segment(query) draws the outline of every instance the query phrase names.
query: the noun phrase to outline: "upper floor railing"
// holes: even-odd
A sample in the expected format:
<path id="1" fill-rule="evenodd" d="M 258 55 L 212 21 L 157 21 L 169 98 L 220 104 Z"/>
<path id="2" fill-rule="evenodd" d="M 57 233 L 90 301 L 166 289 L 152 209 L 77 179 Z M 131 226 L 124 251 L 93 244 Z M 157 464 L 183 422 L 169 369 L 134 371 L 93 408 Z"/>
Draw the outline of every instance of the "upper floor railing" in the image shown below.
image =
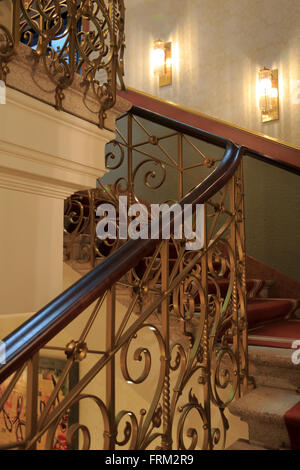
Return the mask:
<path id="1" fill-rule="evenodd" d="M 243 149 L 225 139 L 136 108 L 119 120 L 118 133 L 107 154 L 107 166 L 111 168 L 111 180 L 98 190 L 99 201 L 116 205 L 118 195 L 128 195 L 128 208 L 143 202 L 148 209 L 150 203 L 168 202 L 171 225 L 171 238 L 163 236 L 168 222 L 162 214 L 154 237 L 119 242 L 122 226 L 119 212 L 116 223 L 116 246 L 101 253 L 100 264 L 4 339 L 6 362 L 0 369 L 1 392 L 0 408 L 8 439 L 1 448 L 64 448 L 147 449 L 158 447 L 164 449 L 211 449 L 225 447 L 228 428 L 227 404 L 247 390 L 248 376 L 243 189 L 241 161 Z M 174 232 L 182 222 L 181 213 L 173 211 L 173 202 L 179 200 L 180 209 L 192 208 L 189 218 L 191 232 L 195 232 L 200 222 L 201 244 L 194 249 L 186 243 L 193 241 L 187 232 L 176 238 Z M 66 223 L 70 236 L 76 227 L 80 199 L 67 214 Z M 42 366 L 42 361 L 66 358 L 59 371 L 55 365 Z M 78 377 L 74 380 L 74 365 L 79 365 Z M 148 214 L 145 225 L 149 228 L 153 221 Z M 132 222 L 133 213 L 128 212 L 128 221 Z M 47 394 L 41 391 L 47 384 Z"/>
<path id="2" fill-rule="evenodd" d="M 10 62 L 16 57 L 29 59 L 31 70 L 31 86 L 35 85 L 46 94 L 54 95 L 54 105 L 59 110 L 64 109 L 65 91 L 76 84 L 78 90 L 82 95 L 85 106 L 94 114 L 98 115 L 99 126 L 103 128 L 107 110 L 113 107 L 116 101 L 117 78 L 123 88 L 123 78 L 124 28 L 125 12 L 123 0 L 55 0 L 44 2 L 37 0 L 1 0 L 0 5 L 1 17 L 5 19 L 5 24 L 0 24 L 0 80 L 6 81 L 10 72 Z M 19 75 L 20 87 L 23 81 Z"/>

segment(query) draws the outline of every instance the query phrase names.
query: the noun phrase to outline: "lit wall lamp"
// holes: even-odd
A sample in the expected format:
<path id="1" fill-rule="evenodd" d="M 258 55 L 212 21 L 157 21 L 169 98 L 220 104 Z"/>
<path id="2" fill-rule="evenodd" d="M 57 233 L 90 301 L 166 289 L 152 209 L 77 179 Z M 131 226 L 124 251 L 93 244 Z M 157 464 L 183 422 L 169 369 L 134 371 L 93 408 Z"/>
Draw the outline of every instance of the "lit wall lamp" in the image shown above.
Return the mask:
<path id="1" fill-rule="evenodd" d="M 264 68 L 259 71 L 259 87 L 258 91 L 259 97 L 259 105 L 261 112 L 261 118 L 262 122 L 267 122 L 279 119 L 279 104 L 278 81 L 278 70 L 273 70 L 266 68 Z"/>
<path id="2" fill-rule="evenodd" d="M 154 73 L 156 75 L 159 77 L 159 85 L 160 87 L 172 84 L 172 42 L 164 42 L 159 40 L 154 42 L 154 45 L 152 53 L 152 61 Z"/>

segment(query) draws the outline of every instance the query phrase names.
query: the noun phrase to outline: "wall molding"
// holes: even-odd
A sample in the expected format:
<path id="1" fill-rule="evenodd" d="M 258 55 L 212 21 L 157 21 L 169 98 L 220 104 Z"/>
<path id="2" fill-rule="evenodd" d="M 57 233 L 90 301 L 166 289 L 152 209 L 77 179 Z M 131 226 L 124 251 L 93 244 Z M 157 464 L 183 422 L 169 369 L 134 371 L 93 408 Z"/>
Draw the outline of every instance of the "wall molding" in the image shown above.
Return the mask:
<path id="1" fill-rule="evenodd" d="M 0 187 L 52 197 L 65 198 L 79 190 L 95 187 L 97 178 L 101 177 L 106 172 L 105 165 L 105 145 L 115 137 L 114 133 L 96 126 L 76 116 L 58 111 L 52 107 L 19 91 L 7 88 L 7 104 L 1 105 L 0 124 Z M 117 117 L 118 112 L 113 110 Z"/>
<path id="2" fill-rule="evenodd" d="M 30 162 L 37 167 L 37 175 L 39 171 L 38 167 L 44 167 L 44 172 L 48 172 L 52 169 L 61 173 L 61 178 L 66 178 L 66 174 L 70 175 L 66 180 L 71 180 L 78 175 L 85 179 L 86 178 L 92 178 L 94 180 L 106 173 L 106 170 L 99 170 L 97 167 L 93 168 L 82 163 L 66 160 L 52 155 L 23 147 L 13 143 L 0 141 L 0 168 L 17 168 L 21 169 L 24 163 L 24 161 L 28 163 Z"/>
<path id="3" fill-rule="evenodd" d="M 70 186 L 52 182 L 46 180 L 40 179 L 35 179 L 30 175 L 23 174 L 19 174 L 15 171 L 5 173 L 2 169 L 0 172 L 0 188 L 8 190 L 21 192 L 43 196 L 50 198 L 59 199 L 65 199 L 75 192 L 76 189 Z"/>
<path id="4" fill-rule="evenodd" d="M 53 107 L 44 102 L 37 99 L 28 94 L 19 91 L 19 90 L 7 87 L 7 103 L 10 103 L 18 107 L 23 108 L 48 119 L 58 124 L 62 124 L 67 127 L 69 127 L 88 136 L 102 140 L 111 139 L 111 131 L 105 129 L 101 129 L 93 124 L 75 115 L 58 111 Z"/>

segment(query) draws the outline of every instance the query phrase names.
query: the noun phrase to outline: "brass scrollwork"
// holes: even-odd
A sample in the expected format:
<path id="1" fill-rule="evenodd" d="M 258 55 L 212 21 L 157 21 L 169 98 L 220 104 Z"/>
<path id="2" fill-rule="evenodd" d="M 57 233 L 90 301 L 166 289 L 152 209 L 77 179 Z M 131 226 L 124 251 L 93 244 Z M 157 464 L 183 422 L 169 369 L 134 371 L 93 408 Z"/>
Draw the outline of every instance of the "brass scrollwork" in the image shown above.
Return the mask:
<path id="1" fill-rule="evenodd" d="M 123 58 L 124 54 L 124 31 L 125 9 L 123 0 L 54 0 L 45 2 L 30 0 L 19 0 L 12 5 L 15 28 L 15 35 L 26 45 L 32 48 L 32 70 L 34 75 L 37 65 L 42 64 L 43 69 L 54 88 L 55 107 L 59 110 L 64 109 L 65 92 L 74 82 L 75 78 L 80 81 L 85 106 L 93 113 L 98 115 L 100 127 L 104 127 L 107 111 L 115 105 L 116 97 L 117 81 L 124 90 L 123 76 L 124 72 Z M 12 35 L 4 26 L 0 25 L 0 79 L 5 81 L 9 69 L 7 64 L 14 53 L 18 53 L 18 44 L 14 42 Z M 97 105 L 92 109 L 88 96 L 92 97 Z M 39 81 L 33 77 L 36 85 L 40 86 Z M 21 14 L 18 26 L 19 7 Z"/>
<path id="2" fill-rule="evenodd" d="M 6 82 L 6 78 L 9 71 L 8 63 L 12 58 L 15 52 L 15 46 L 13 38 L 9 30 L 5 26 L 0 24 L 0 80 Z"/>

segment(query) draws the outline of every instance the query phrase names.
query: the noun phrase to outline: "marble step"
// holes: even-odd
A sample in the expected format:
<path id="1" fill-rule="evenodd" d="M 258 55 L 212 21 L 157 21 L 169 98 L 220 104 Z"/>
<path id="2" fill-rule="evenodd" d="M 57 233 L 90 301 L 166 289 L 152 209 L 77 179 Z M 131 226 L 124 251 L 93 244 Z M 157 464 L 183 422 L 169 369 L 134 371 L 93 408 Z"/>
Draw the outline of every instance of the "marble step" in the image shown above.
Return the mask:
<path id="1" fill-rule="evenodd" d="M 257 387 L 262 386 L 267 386 L 289 390 L 296 392 L 300 387 L 300 369 L 299 365 L 293 363 L 292 356 L 294 351 L 289 349 L 263 347 L 257 346 L 249 346 L 249 375 L 254 377 L 255 383 Z"/>
<path id="2" fill-rule="evenodd" d="M 234 402 L 229 405 L 229 411 L 234 415 L 239 417 L 248 424 L 249 430 L 249 441 L 251 445 L 263 447 L 276 450 L 285 449 L 290 449 L 290 439 L 285 424 L 284 416 L 287 411 L 300 401 L 300 395 L 292 391 L 269 387 L 258 387 L 243 397 Z"/>
<path id="3" fill-rule="evenodd" d="M 240 439 L 236 441 L 225 450 L 244 450 L 248 451 L 253 450 L 270 450 L 263 447 L 256 445 L 251 444 L 248 440 L 242 439 Z"/>

